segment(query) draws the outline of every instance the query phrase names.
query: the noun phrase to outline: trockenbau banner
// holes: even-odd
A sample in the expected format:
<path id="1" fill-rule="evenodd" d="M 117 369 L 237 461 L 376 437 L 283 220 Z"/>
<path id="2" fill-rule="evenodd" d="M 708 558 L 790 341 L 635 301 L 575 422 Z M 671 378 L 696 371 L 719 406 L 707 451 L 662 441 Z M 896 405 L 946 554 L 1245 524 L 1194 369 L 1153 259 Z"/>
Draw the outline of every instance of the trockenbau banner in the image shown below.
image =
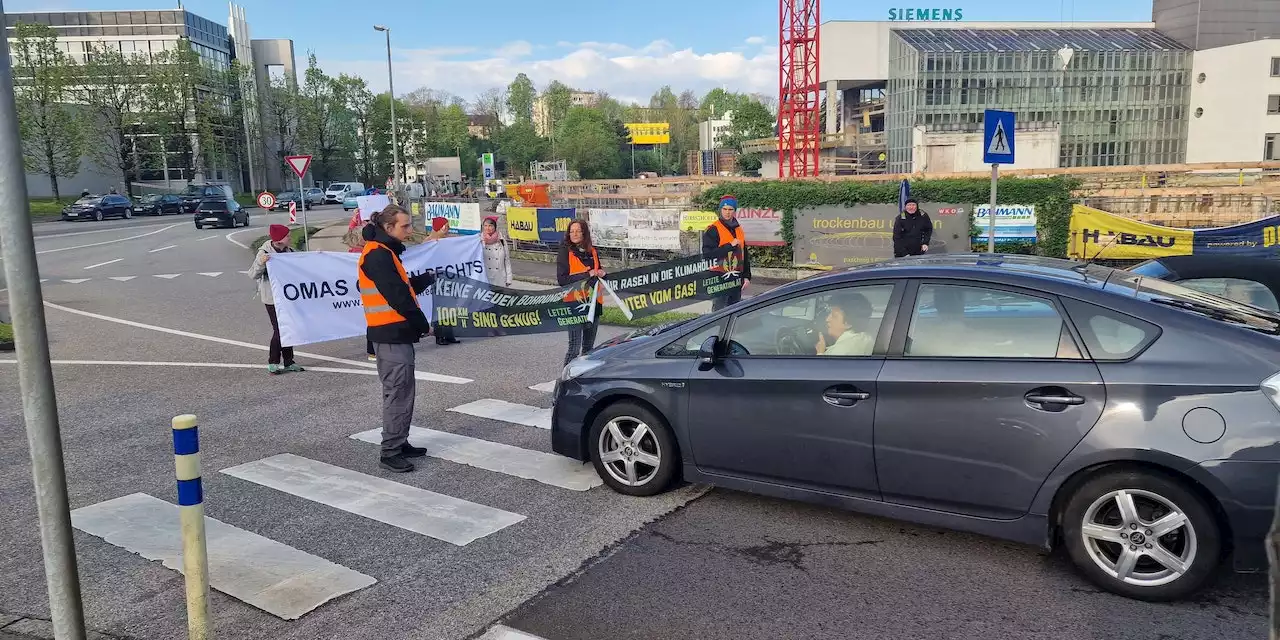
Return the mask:
<path id="1" fill-rule="evenodd" d="M 366 326 L 357 285 L 358 254 L 339 252 L 297 252 L 271 255 L 268 268 L 280 328 L 282 345 L 293 346 L 365 335 Z M 448 238 L 408 248 L 401 257 L 404 267 L 411 276 L 434 270 L 438 282 L 465 279 L 486 281 L 482 244 L 478 236 Z M 430 292 L 419 295 L 419 303 L 430 319 L 433 305 Z"/>
<path id="2" fill-rule="evenodd" d="M 899 214 L 896 204 L 865 204 L 851 207 L 837 206 L 823 206 L 796 210 L 794 226 L 793 261 L 798 266 L 821 268 L 838 268 L 893 259 L 892 231 L 894 220 Z M 968 217 L 956 214 L 946 215 L 939 212 L 964 210 L 954 204 L 921 203 L 920 208 L 930 214 L 935 230 L 927 252 L 934 255 L 947 253 L 956 245 L 966 249 L 968 233 Z"/>
<path id="3" fill-rule="evenodd" d="M 594 283 L 591 279 L 572 286 L 533 291 L 493 286 L 480 281 L 457 279 L 439 281 L 433 293 L 436 317 L 442 326 L 451 327 L 458 336 L 488 336 L 554 332 L 571 329 L 587 322 L 593 305 L 581 301 L 593 299 Z M 729 294 L 741 288 L 741 276 L 736 272 L 714 270 L 723 266 L 723 259 L 693 256 L 609 274 L 604 280 L 608 287 L 601 287 L 599 292 L 633 317 L 643 317 Z"/>

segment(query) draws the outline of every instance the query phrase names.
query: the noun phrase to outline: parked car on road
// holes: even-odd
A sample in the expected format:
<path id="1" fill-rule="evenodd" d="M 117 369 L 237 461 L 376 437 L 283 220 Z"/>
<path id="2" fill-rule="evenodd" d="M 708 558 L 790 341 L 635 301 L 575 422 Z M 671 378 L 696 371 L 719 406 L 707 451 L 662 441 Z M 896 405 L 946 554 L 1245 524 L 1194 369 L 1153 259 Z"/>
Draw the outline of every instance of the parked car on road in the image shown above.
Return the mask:
<path id="1" fill-rule="evenodd" d="M 342 203 L 344 211 L 350 211 L 359 208 L 357 197 L 356 195 L 352 195 L 343 199 Z"/>
<path id="2" fill-rule="evenodd" d="M 277 194 L 275 202 L 271 210 L 280 210 L 287 211 L 291 203 L 298 202 L 299 206 L 309 211 L 312 207 L 309 201 L 299 201 L 298 193 L 295 191 L 286 191 Z"/>
<path id="3" fill-rule="evenodd" d="M 1262 540 L 1271 523 L 1280 465 L 1280 315 L 1138 274 L 1092 265 L 1023 256 L 954 255 L 889 261 L 805 279 L 698 318 L 618 337 L 566 366 L 558 382 L 551 429 L 553 451 L 594 465 L 602 480 L 617 492 L 640 496 L 661 493 L 678 479 L 797 499 L 1064 550 L 1084 576 L 1109 591 L 1144 600 L 1180 599 L 1200 589 L 1229 554 L 1238 570 L 1266 569 Z"/>
<path id="4" fill-rule="evenodd" d="M 248 210 L 240 205 L 233 199 L 210 198 L 200 202 L 194 215 L 194 224 L 197 229 L 201 229 L 206 225 L 233 228 L 238 225 L 249 226 L 250 222 Z"/>
<path id="5" fill-rule="evenodd" d="M 336 203 L 343 202 L 348 196 L 361 195 L 365 190 L 364 184 L 357 182 L 337 182 L 329 185 L 325 190 L 325 203 Z"/>
<path id="6" fill-rule="evenodd" d="M 315 187 L 306 189 L 306 199 L 308 204 L 313 206 L 325 204 L 324 190 Z"/>
<path id="7" fill-rule="evenodd" d="M 61 220 L 86 219 L 101 221 L 109 217 L 131 218 L 134 211 L 134 205 L 128 198 L 115 194 L 110 194 L 99 196 L 83 196 L 75 202 L 62 209 Z"/>
<path id="8" fill-rule="evenodd" d="M 207 199 L 214 198 L 221 198 L 231 201 L 235 201 L 235 193 L 233 188 L 229 185 L 221 183 L 207 183 L 203 184 L 190 184 L 181 195 L 186 213 L 194 213 L 200 203 Z"/>
<path id="9" fill-rule="evenodd" d="M 135 206 L 136 213 L 156 216 L 170 214 L 178 214 L 183 213 L 183 202 L 179 196 L 171 194 L 151 194 L 140 197 Z"/>
<path id="10" fill-rule="evenodd" d="M 1188 255 L 1166 257 L 1148 261 L 1131 268 L 1131 272 L 1176 283 L 1184 287 L 1230 299 L 1257 307 L 1273 311 L 1280 311 L 1280 261 L 1273 259 L 1222 255 Z"/>

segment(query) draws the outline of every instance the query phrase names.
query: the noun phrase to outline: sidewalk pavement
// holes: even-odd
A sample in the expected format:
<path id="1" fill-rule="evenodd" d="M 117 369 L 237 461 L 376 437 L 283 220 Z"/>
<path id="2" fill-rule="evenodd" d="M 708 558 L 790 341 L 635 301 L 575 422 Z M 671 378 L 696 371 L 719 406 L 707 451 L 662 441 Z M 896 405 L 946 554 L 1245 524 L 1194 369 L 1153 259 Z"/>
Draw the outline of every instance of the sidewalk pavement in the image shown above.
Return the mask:
<path id="1" fill-rule="evenodd" d="M 511 266 L 514 280 L 512 288 L 527 290 L 538 290 L 556 286 L 556 263 L 518 259 L 511 259 Z M 345 252 L 349 248 L 341 241 L 347 230 L 347 222 L 337 221 L 322 228 L 311 237 L 311 251 L 338 251 Z M 785 281 L 767 281 L 753 280 L 745 293 L 746 298 L 761 294 L 785 283 Z M 711 310 L 711 301 L 701 301 L 676 310 L 683 312 L 703 314 Z"/>

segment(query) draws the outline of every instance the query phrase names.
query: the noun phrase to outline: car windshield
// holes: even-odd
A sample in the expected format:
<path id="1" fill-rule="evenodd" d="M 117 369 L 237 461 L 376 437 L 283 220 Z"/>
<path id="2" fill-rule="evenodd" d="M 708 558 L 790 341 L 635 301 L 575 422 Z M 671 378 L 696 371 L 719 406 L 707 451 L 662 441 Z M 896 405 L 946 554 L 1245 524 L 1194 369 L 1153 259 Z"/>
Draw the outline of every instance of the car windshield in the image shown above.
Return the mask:
<path id="1" fill-rule="evenodd" d="M 102 196 L 85 196 L 77 200 L 75 204 L 87 205 L 92 204 L 96 204 L 102 201 Z"/>
<path id="2" fill-rule="evenodd" d="M 202 200 L 199 205 L 199 209 L 204 210 L 221 211 L 227 208 L 227 200 Z"/>
<path id="3" fill-rule="evenodd" d="M 296 198 L 296 192 L 283 192 L 279 194 L 278 199 L 281 200 L 287 200 L 291 199 Z"/>
<path id="4" fill-rule="evenodd" d="M 151 204 L 160 201 L 163 195 L 155 194 L 151 194 L 149 195 L 145 195 L 140 198 L 140 202 L 144 204 Z"/>
<path id="5" fill-rule="evenodd" d="M 1165 306 L 1174 307 L 1185 311 L 1271 335 L 1280 335 L 1280 314 L 1181 286 L 1176 284 L 1130 271 L 1117 271 L 1108 284 L 1132 289 L 1135 297 Z"/>
<path id="6" fill-rule="evenodd" d="M 342 191 L 346 190 L 346 183 L 334 183 L 336 184 L 331 184 L 328 188 L 329 191 Z"/>

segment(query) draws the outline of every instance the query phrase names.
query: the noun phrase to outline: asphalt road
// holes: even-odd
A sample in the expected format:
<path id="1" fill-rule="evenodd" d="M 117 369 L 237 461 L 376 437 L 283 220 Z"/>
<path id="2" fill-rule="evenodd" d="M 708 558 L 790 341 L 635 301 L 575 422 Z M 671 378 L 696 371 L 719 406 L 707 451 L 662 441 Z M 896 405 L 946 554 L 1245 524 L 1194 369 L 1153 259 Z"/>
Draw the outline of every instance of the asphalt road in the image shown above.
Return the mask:
<path id="1" fill-rule="evenodd" d="M 252 258 L 245 246 L 286 215 L 254 212 L 250 229 L 196 230 L 188 216 L 35 225 L 40 262 L 73 510 L 140 492 L 173 503 L 175 496 L 169 420 L 179 413 L 200 415 L 207 515 L 371 577 L 377 583 L 328 602 L 295 621 L 285 621 L 215 590 L 210 603 L 218 636 L 230 638 L 454 639 L 480 635 L 496 621 L 550 640 L 650 638 L 1091 638 L 1244 639 L 1265 635 L 1266 590 L 1259 577 L 1226 577 L 1196 601 L 1169 605 L 1143 604 L 1098 592 L 1078 578 L 1064 560 L 1011 544 L 732 492 L 689 487 L 650 500 L 622 497 L 602 487 L 573 491 L 437 458 L 425 458 L 416 473 L 392 477 L 377 469 L 376 448 L 348 437 L 379 426 L 379 391 L 359 338 L 307 346 L 301 364 L 336 369 L 272 377 L 264 371 L 269 324 L 244 271 Z M 467 402 L 490 399 L 548 408 L 549 395 L 529 388 L 558 374 L 564 335 L 472 339 L 450 347 L 420 345 L 418 370 L 473 379 L 467 384 L 420 381 L 415 425 L 535 451 L 550 452 L 546 430 L 447 411 Z M 221 473 L 224 469 L 285 453 L 525 516 L 524 520 L 464 545 L 453 544 Z M 88 622 L 93 629 L 123 637 L 164 640 L 186 636 L 182 576 L 85 531 L 75 537 Z M 8 616 L 47 617 L 48 608 L 15 367 L 0 358 L 0 459 L 0 622 Z M 311 211 L 310 221 L 347 218 L 339 206 Z"/>

